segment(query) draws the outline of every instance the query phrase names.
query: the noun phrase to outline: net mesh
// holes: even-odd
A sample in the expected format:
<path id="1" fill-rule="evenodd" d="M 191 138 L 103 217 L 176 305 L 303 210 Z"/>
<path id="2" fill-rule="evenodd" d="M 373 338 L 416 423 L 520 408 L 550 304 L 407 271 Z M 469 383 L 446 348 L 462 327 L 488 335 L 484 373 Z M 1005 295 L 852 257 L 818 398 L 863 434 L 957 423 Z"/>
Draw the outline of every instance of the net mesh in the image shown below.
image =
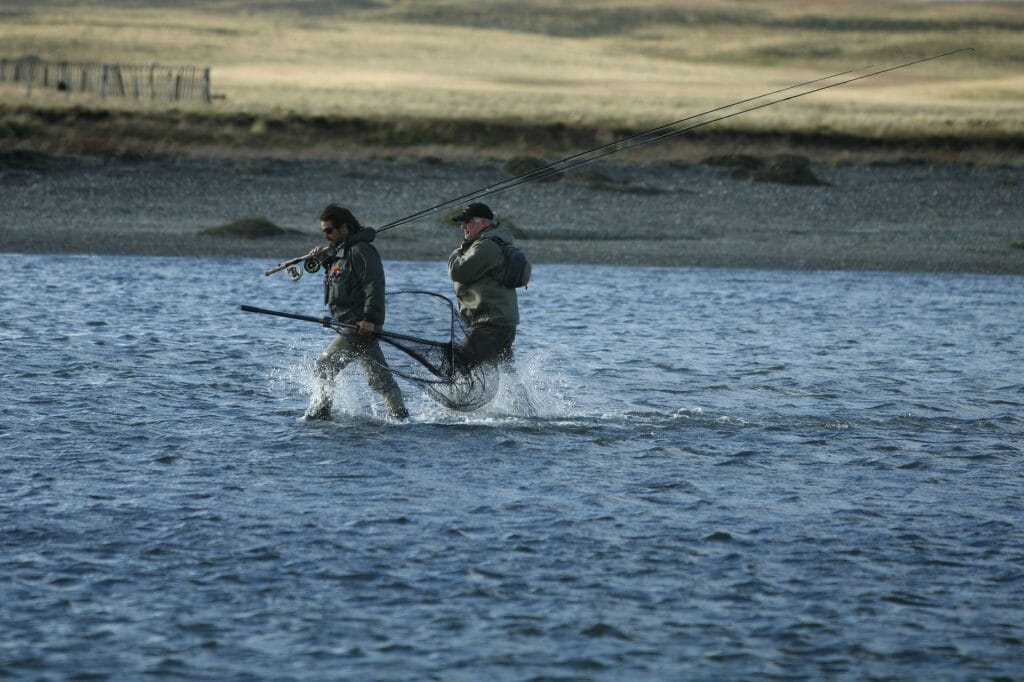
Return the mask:
<path id="1" fill-rule="evenodd" d="M 476 410 L 490 402 L 498 392 L 499 372 L 495 363 L 486 363 L 470 368 L 459 365 L 455 353 L 456 335 L 463 335 L 464 331 L 454 303 L 445 296 L 433 292 L 414 290 L 401 290 L 387 293 L 388 322 L 380 336 L 381 348 L 392 373 L 420 386 L 431 398 L 450 409 L 460 411 Z"/>

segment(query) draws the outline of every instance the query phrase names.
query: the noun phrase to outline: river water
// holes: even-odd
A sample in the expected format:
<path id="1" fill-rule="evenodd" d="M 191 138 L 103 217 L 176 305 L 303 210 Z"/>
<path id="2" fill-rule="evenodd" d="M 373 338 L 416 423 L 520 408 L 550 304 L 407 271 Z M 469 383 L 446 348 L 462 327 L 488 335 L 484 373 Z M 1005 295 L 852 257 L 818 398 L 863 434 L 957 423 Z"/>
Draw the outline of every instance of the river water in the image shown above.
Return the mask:
<path id="1" fill-rule="evenodd" d="M 264 261 L 0 255 L 0 482 L 0 677 L 15 679 L 376 679 L 380 680 L 1020 678 L 1024 647 L 1024 280 L 1018 277 L 636 268 L 539 264 L 521 303 L 518 367 L 539 414 L 521 415 L 505 393 L 478 413 L 449 412 L 403 382 L 413 417 L 406 423 L 390 422 L 354 367 L 342 374 L 331 422 L 303 421 L 311 363 L 332 333 L 317 325 L 238 312 L 241 303 L 320 316 L 318 278 L 263 277 Z M 389 287 L 450 291 L 442 263 L 389 262 Z"/>

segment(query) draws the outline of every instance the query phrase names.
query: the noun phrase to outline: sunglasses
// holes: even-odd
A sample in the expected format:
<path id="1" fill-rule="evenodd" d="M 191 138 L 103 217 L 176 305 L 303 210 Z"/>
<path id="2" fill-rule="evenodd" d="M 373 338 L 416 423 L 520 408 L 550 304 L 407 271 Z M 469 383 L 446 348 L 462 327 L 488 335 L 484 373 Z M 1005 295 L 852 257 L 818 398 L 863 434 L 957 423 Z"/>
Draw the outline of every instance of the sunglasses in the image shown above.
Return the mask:
<path id="1" fill-rule="evenodd" d="M 323 234 L 329 234 L 335 231 L 338 228 L 332 227 L 334 226 L 330 226 L 322 229 Z"/>

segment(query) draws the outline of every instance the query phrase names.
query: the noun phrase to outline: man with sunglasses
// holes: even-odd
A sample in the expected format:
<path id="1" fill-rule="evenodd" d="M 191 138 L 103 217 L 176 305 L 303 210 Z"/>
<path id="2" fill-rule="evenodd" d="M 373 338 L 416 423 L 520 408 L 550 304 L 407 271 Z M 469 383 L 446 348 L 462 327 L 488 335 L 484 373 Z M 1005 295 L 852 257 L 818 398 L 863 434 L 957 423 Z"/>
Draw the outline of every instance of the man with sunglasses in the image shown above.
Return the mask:
<path id="1" fill-rule="evenodd" d="M 350 210 L 333 203 L 324 208 L 320 216 L 321 228 L 330 245 L 316 248 L 310 255 L 321 259 L 325 270 L 324 299 L 335 321 L 356 326 L 341 330 L 318 359 L 315 366 L 316 385 L 305 415 L 311 419 L 329 419 L 331 415 L 333 386 L 337 374 L 352 361 L 356 361 L 366 375 L 370 388 L 382 396 L 389 415 L 392 419 L 407 419 L 408 414 L 401 391 L 387 365 L 374 332 L 383 325 L 385 318 L 385 275 L 379 254 L 373 244 L 375 230 L 362 226 Z"/>

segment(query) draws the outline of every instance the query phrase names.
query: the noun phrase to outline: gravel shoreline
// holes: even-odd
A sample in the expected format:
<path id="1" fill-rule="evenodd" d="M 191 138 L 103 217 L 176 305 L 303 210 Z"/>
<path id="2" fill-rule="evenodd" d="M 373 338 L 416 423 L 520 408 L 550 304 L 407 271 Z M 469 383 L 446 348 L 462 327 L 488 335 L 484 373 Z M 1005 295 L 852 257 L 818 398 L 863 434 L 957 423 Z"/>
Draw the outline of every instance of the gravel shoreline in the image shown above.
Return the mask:
<path id="1" fill-rule="evenodd" d="M 630 265 L 1024 274 L 1024 167 L 911 162 L 834 165 L 811 163 L 810 170 L 823 185 L 793 185 L 749 179 L 727 166 L 671 161 L 629 162 L 602 161 L 553 181 L 528 183 L 485 199 L 521 237 L 521 244 L 533 261 Z M 0 160 L 0 251 L 18 253 L 72 253 L 207 257 L 266 257 L 269 265 L 303 253 L 320 240 L 316 216 L 330 200 L 349 206 L 367 226 L 381 225 L 513 175 L 496 159 L 357 158 L 334 161 L 307 160 L 174 158 L 122 160 L 75 157 L 8 157 Z M 385 260 L 443 260 L 460 239 L 458 231 L 435 214 L 381 234 L 376 242 Z M 205 229 L 258 215 L 294 232 L 262 239 L 223 238 L 200 234 Z"/>

